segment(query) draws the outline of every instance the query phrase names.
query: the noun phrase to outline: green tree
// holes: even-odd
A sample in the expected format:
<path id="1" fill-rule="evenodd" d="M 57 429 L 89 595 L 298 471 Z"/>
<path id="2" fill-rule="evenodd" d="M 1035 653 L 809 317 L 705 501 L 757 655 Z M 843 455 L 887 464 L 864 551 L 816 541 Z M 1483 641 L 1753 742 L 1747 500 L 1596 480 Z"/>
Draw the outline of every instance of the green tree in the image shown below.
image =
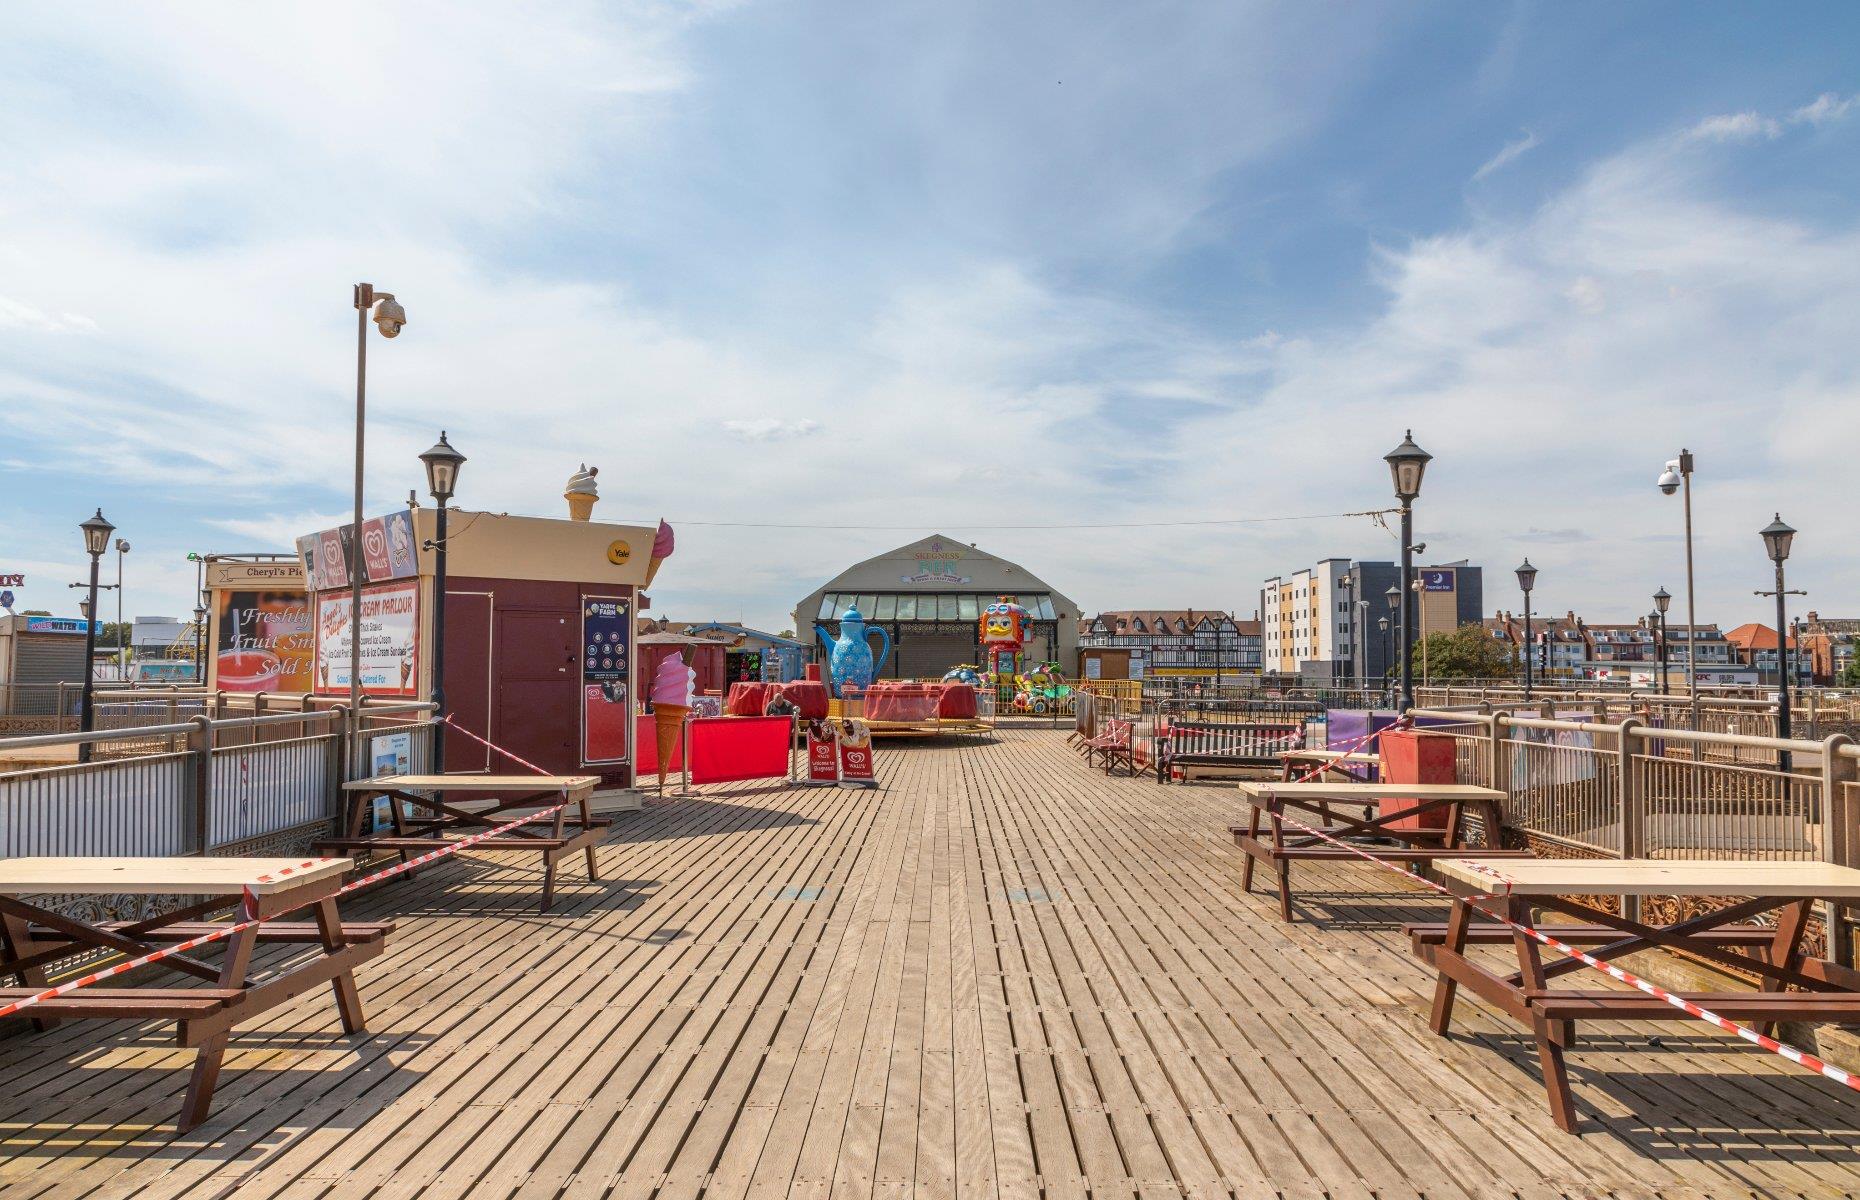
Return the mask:
<path id="1" fill-rule="evenodd" d="M 1839 676 L 1839 683 L 1846 687 L 1860 687 L 1860 652 L 1856 652 L 1849 660 Z"/>
<path id="2" fill-rule="evenodd" d="M 1415 650 L 1416 673 L 1419 678 L 1425 663 L 1425 676 L 1431 680 L 1454 679 L 1489 679 L 1510 677 L 1514 669 L 1514 659 L 1508 643 L 1496 638 L 1480 624 L 1467 624 L 1449 632 L 1434 632 L 1425 636 Z"/>

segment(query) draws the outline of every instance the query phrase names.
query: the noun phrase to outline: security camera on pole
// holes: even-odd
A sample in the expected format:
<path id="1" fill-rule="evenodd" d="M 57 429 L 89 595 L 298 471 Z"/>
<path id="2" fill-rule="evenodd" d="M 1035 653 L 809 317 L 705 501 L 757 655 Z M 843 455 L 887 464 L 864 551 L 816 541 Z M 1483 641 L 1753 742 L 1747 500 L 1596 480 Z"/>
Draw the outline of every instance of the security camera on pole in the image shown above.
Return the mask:
<path id="1" fill-rule="evenodd" d="M 350 641 L 350 717 L 352 736 L 351 751 L 356 757 L 359 770 L 362 693 L 361 654 L 361 614 L 364 569 L 361 559 L 360 542 L 364 516 L 364 461 L 366 361 L 366 325 L 371 318 L 375 321 L 382 336 L 391 339 L 396 337 L 407 320 L 404 309 L 392 293 L 376 291 L 371 283 L 354 284 L 353 303 L 358 315 L 354 474 L 353 499 L 354 521 L 349 568 L 351 586 Z"/>

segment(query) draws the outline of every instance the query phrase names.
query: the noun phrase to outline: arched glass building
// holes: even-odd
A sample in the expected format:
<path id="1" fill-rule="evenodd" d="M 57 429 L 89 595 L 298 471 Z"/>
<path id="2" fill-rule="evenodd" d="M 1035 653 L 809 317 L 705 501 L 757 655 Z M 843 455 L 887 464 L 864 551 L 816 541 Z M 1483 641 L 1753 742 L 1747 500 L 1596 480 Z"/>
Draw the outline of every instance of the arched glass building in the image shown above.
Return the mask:
<path id="1" fill-rule="evenodd" d="M 869 624 L 882 626 L 890 634 L 893 650 L 877 672 L 881 678 L 940 678 L 951 666 L 981 663 L 978 623 L 981 610 L 1000 595 L 1011 596 L 1028 610 L 1031 620 L 1025 656 L 1029 662 L 1055 661 L 1068 677 L 1077 670 L 1078 605 L 1024 568 L 960 541 L 939 534 L 855 564 L 804 598 L 794 611 L 796 636 L 820 650 L 816 625 L 837 637 L 839 617 L 854 606 Z"/>

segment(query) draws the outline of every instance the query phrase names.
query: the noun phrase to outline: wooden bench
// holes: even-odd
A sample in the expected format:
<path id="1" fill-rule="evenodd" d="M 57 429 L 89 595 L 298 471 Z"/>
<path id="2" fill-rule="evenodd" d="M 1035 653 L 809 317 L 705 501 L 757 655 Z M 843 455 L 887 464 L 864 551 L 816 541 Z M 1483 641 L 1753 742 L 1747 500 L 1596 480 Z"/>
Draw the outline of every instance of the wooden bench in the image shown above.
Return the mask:
<path id="1" fill-rule="evenodd" d="M 1250 892 L 1256 865 L 1263 862 L 1276 873 L 1282 920 L 1291 921 L 1291 864 L 1295 861 L 1336 861 L 1370 859 L 1419 865 L 1447 858 L 1530 858 L 1530 851 L 1497 849 L 1494 845 L 1499 827 L 1498 805 L 1506 794 L 1493 789 L 1461 784 L 1374 784 L 1355 782 L 1242 781 L 1236 786 L 1249 804 L 1248 823 L 1228 827 L 1237 847 L 1244 852 L 1243 889 Z M 1470 851 L 1461 844 L 1462 809 L 1478 809 L 1488 846 Z M 1301 823 L 1320 831 L 1324 836 L 1284 827 L 1288 810 L 1305 816 Z M 1401 811 L 1377 812 L 1384 799 L 1410 801 Z M 1419 822 L 1422 817 L 1445 810 L 1445 825 L 1430 827 Z M 1371 839 L 1382 844 L 1339 846 L 1331 840 Z M 1360 808 L 1365 815 L 1353 818 L 1337 809 Z M 1262 840 L 1262 818 L 1269 827 L 1269 836 Z"/>
<path id="2" fill-rule="evenodd" d="M 1198 778 L 1228 778 L 1280 767 L 1284 752 L 1302 748 L 1306 734 L 1303 722 L 1279 721 L 1255 722 L 1171 722 L 1159 737 L 1156 763 L 1158 780 L 1165 783 L 1178 776 L 1185 781 Z"/>

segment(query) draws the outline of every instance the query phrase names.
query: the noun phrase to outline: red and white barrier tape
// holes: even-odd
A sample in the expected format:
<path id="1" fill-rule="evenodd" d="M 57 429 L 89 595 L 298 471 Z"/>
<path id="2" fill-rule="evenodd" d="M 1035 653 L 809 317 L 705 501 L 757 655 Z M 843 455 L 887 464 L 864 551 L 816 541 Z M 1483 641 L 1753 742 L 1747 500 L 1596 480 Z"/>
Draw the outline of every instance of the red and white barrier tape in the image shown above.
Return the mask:
<path id="1" fill-rule="evenodd" d="M 33 1006 L 130 971 L 224 939 L 263 923 L 256 918 L 256 895 L 248 888 L 242 888 L 242 911 L 246 919 L 213 929 L 208 933 L 99 970 L 0 1006 L 0 1018 L 8 1017 Z M 436 847 L 434 850 L 351 882 L 330 894 L 273 914 L 273 918 L 308 907 L 325 899 L 335 899 L 388 879 L 558 812 L 570 804 L 565 798 L 562 803 L 547 807 L 507 823 Z M 259 877 L 263 883 L 294 875 L 329 860 L 314 859 Z M 488 741 L 483 744 L 540 773 L 548 773 Z M 451 726 L 476 740 L 485 741 L 456 725 Z"/>
<path id="2" fill-rule="evenodd" d="M 1472 908 L 1498 922 L 1681 1011 L 1855 1091 L 1860 1091 L 1860 1076 L 1834 1066 L 1813 1055 L 1737 1023 L 1670 992 L 1665 989 L 1528 926 L 1521 925 L 1479 903 L 1491 896 L 1458 897 L 1444 886 L 1392 862 L 1380 858 L 1280 812 L 1280 821 L 1405 877 L 1450 899 L 1464 899 Z M 1493 878 L 1509 894 L 1513 882 L 1501 872 L 1485 864 L 1468 864 L 1479 874 Z M 1357 742 L 1358 747 L 1380 737 L 1387 729 L 1373 732 Z M 1309 782 L 1325 768 L 1321 765 L 1294 782 Z M 1406 718 L 1389 728 L 1402 728 L 1408 723 Z"/>

